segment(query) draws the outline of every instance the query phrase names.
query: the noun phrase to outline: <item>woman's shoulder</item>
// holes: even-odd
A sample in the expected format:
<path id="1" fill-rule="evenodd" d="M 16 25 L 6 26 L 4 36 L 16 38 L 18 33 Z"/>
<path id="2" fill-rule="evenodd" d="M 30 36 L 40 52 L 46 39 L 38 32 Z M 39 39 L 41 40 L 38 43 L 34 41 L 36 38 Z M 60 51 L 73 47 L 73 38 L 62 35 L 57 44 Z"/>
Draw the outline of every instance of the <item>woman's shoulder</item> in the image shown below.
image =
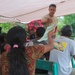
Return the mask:
<path id="1" fill-rule="evenodd" d="M 41 44 L 39 45 L 28 46 L 27 45 L 26 50 L 33 50 L 36 49 L 34 50 L 41 48 L 43 48 L 45 46 Z"/>
<path id="2" fill-rule="evenodd" d="M 30 46 L 26 47 L 26 52 L 27 54 L 31 53 L 35 53 L 33 54 L 40 52 L 42 52 L 43 54 L 44 50 L 44 45 L 33 45 L 35 46 Z"/>

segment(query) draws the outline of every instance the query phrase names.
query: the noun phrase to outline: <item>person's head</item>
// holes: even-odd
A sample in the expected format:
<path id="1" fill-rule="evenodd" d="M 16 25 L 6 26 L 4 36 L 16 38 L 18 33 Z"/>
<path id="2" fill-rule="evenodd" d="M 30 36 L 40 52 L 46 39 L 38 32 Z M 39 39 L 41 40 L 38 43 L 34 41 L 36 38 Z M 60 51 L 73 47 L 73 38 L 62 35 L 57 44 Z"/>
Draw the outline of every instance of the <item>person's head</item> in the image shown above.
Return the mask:
<path id="1" fill-rule="evenodd" d="M 41 37 L 40 38 L 44 35 L 45 31 L 45 28 L 43 27 L 38 27 L 36 31 L 36 33 L 37 37 Z"/>
<path id="2" fill-rule="evenodd" d="M 73 31 L 71 26 L 69 25 L 65 25 L 67 26 L 63 26 L 63 28 L 61 30 L 61 35 L 66 37 L 70 37 L 72 35 L 72 31 Z"/>
<path id="3" fill-rule="evenodd" d="M 56 11 L 56 5 L 55 4 L 51 4 L 50 6 L 49 4 L 49 14 L 50 16 L 54 16 L 54 15 Z"/>
<path id="4" fill-rule="evenodd" d="M 19 47 L 19 44 L 21 46 L 22 45 L 23 46 L 25 44 L 26 40 L 26 32 L 23 28 L 19 26 L 16 26 L 12 28 L 8 31 L 7 36 L 7 44 L 8 42 L 11 46 L 12 48 L 16 43 Z"/>
<path id="5" fill-rule="evenodd" d="M 29 75 L 28 69 L 27 66 L 27 61 L 25 57 L 25 46 L 24 45 L 26 41 L 26 34 L 25 30 L 21 27 L 20 26 L 16 26 L 12 28 L 8 31 L 7 36 L 7 43 L 11 46 L 10 50 L 9 50 L 7 55 L 9 63 L 9 75 Z"/>

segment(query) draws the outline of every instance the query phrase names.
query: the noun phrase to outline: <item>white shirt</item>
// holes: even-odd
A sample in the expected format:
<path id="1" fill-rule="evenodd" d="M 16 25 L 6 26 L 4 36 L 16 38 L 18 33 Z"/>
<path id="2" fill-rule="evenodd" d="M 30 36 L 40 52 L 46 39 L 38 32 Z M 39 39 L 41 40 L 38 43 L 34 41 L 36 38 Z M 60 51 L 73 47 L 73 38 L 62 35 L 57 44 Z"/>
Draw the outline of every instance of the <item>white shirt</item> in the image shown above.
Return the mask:
<path id="1" fill-rule="evenodd" d="M 65 42 L 67 44 L 66 48 L 63 52 L 58 50 L 52 50 L 50 53 L 50 55 L 49 60 L 54 62 L 58 62 L 58 72 L 59 74 L 57 75 L 70 75 L 71 71 L 72 73 L 72 68 L 70 66 L 71 56 L 75 55 L 75 41 L 72 40 L 68 38 L 62 36 L 60 37 L 55 39 L 56 42 Z"/>

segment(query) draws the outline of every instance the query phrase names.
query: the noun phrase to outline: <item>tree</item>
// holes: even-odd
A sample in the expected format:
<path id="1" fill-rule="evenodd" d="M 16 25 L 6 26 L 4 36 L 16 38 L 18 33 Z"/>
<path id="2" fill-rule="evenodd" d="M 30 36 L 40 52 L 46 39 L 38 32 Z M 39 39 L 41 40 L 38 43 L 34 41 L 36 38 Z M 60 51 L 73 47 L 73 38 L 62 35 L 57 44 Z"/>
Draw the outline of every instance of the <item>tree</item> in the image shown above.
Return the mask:
<path id="1" fill-rule="evenodd" d="M 0 27 L 2 27 L 2 32 L 3 32 L 7 33 L 10 28 L 14 26 L 10 24 L 12 23 L 0 23 Z"/>
<path id="2" fill-rule="evenodd" d="M 69 24 L 70 25 L 75 22 L 75 14 L 72 14 L 64 16 L 64 24 Z"/>
<path id="3" fill-rule="evenodd" d="M 25 29 L 26 28 L 25 24 L 18 22 L 14 22 L 16 23 L 0 23 L 0 27 L 2 27 L 2 32 L 3 32 L 7 33 L 9 29 L 13 27 L 14 26 L 18 25 L 24 28 Z"/>
<path id="4" fill-rule="evenodd" d="M 64 22 L 64 17 L 62 16 L 63 17 L 58 17 L 58 26 L 61 31 L 61 28 L 65 25 Z"/>

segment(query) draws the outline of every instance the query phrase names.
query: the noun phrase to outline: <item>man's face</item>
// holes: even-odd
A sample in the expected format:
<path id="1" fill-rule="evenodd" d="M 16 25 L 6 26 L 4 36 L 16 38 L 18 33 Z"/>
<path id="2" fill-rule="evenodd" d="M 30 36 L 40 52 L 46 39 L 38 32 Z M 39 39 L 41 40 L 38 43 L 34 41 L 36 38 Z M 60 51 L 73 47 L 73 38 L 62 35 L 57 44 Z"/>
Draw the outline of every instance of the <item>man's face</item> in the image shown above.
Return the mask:
<path id="1" fill-rule="evenodd" d="M 56 10 L 56 8 L 51 6 L 50 8 L 49 6 L 49 12 L 50 16 L 53 16 L 55 14 Z"/>

